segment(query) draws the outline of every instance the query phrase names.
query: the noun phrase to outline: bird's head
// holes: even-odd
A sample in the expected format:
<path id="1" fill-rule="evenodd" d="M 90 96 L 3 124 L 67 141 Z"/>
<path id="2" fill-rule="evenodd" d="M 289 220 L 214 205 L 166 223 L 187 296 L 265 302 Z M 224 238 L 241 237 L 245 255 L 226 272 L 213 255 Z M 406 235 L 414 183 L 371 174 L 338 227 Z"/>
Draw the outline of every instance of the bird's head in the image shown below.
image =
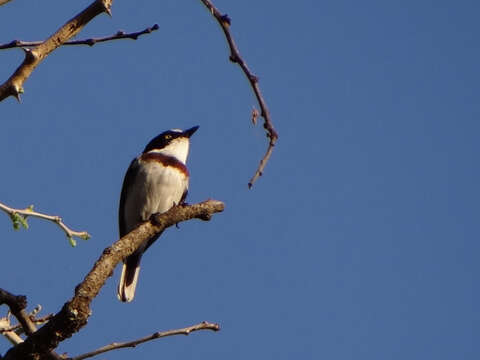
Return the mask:
<path id="1" fill-rule="evenodd" d="M 157 136 L 148 143 L 143 152 L 143 154 L 151 152 L 155 152 L 174 157 L 183 163 L 185 163 L 188 155 L 189 147 L 189 138 L 195 133 L 199 126 L 195 126 L 185 131 L 178 129 L 174 129 L 166 131 Z"/>

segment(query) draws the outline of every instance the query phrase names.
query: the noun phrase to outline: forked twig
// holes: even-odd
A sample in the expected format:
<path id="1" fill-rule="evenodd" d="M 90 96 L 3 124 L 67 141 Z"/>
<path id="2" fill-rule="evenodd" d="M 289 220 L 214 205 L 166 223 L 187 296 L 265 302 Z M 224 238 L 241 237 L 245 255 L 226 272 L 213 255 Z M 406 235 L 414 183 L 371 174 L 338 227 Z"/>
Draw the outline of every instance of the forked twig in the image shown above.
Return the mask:
<path id="1" fill-rule="evenodd" d="M 12 220 L 15 229 L 19 229 L 21 225 L 22 226 L 28 229 L 27 217 L 34 217 L 50 221 L 56 224 L 64 231 L 72 246 L 75 246 L 75 242 L 74 237 L 80 238 L 84 240 L 88 240 L 91 236 L 85 231 L 76 231 L 69 228 L 63 221 L 61 217 L 53 215 L 49 215 L 33 211 L 33 205 L 25 209 L 18 209 L 12 208 L 0 202 L 0 210 L 2 210 L 9 215 Z"/>
<path id="2" fill-rule="evenodd" d="M 16 317 L 18 321 L 24 329 L 25 333 L 29 335 L 36 331 L 36 328 L 25 309 L 27 305 L 27 301 L 25 296 L 21 295 L 15 295 L 3 289 L 0 289 L 0 305 L 5 304 L 8 306 L 12 314 Z"/>
<path id="3" fill-rule="evenodd" d="M 10 329 L 11 325 L 10 324 L 10 313 L 8 313 L 6 317 L 0 318 L 0 334 L 4 336 L 12 345 L 16 345 L 22 342 L 23 342 L 23 340 L 15 331 Z M 20 326 L 22 325 L 17 325 Z"/>
<path id="4" fill-rule="evenodd" d="M 249 81 L 259 104 L 261 111 L 261 115 L 264 120 L 264 127 L 266 131 L 269 142 L 268 148 L 259 165 L 255 173 L 248 183 L 250 189 L 253 185 L 253 184 L 263 173 L 265 167 L 273 151 L 273 148 L 278 138 L 278 134 L 274 128 L 267 105 L 264 99 L 258 84 L 258 77 L 253 74 L 249 69 L 245 61 L 241 56 L 237 46 L 230 31 L 231 20 L 227 14 L 223 14 L 215 7 L 211 1 L 207 0 L 201 0 L 215 18 L 221 27 L 228 43 L 230 50 L 230 61 L 239 65 Z"/>
<path id="5" fill-rule="evenodd" d="M 139 36 L 152 33 L 154 31 L 158 30 L 159 28 L 158 24 L 154 24 L 154 25 L 145 29 L 141 31 L 130 33 L 126 33 L 120 30 L 112 36 L 103 37 L 99 38 L 92 38 L 72 41 L 68 41 L 62 44 L 62 46 L 67 45 L 87 45 L 92 46 L 98 43 L 115 40 L 124 39 L 128 39 L 137 40 Z M 0 44 L 0 50 L 4 49 L 8 49 L 22 47 L 31 47 L 39 45 L 44 41 L 26 41 L 15 40 L 4 44 Z"/>
<path id="6" fill-rule="evenodd" d="M 104 250 L 82 282 L 76 286 L 74 296 L 64 304 L 61 310 L 51 318 L 47 325 L 43 326 L 26 338 L 24 342 L 13 347 L 4 355 L 3 360 L 9 360 L 42 358 L 46 354 L 50 353 L 64 340 L 69 338 L 87 324 L 87 320 L 92 314 L 91 303 L 98 294 L 107 280 L 112 274 L 116 266 L 125 258 L 135 252 L 144 241 L 160 234 L 167 228 L 183 221 L 192 219 L 209 220 L 213 214 L 224 211 L 223 202 L 210 199 L 201 203 L 190 205 L 183 205 L 175 206 L 165 213 L 152 215 L 151 219 L 141 224 L 135 229 Z"/>
<path id="7" fill-rule="evenodd" d="M 54 315 L 55 314 L 51 314 L 38 318 L 32 318 L 32 316 L 30 316 L 30 317 L 32 321 L 35 325 L 40 325 L 49 321 Z M 0 334 L 4 333 L 5 332 L 16 331 L 22 328 L 21 324 L 17 324 L 9 327 L 1 328 L 0 329 Z"/>
<path id="8" fill-rule="evenodd" d="M 26 311 L 27 301 L 26 296 L 20 295 L 15 295 L 3 289 L 0 289 L 0 305 L 5 304 L 10 308 L 10 312 L 16 317 L 22 328 L 24 333 L 30 336 L 37 331 L 34 321 L 31 316 Z M 12 344 L 16 345 L 23 344 L 24 340 L 20 337 L 18 333 L 13 331 L 9 330 L 10 324 L 10 318 L 8 314 L 6 318 L 0 318 L 0 329 L 8 329 L 1 332 Z M 63 360 L 62 357 L 53 351 L 46 353 L 45 360 Z M 37 306 L 36 310 L 33 311 L 37 313 L 41 307 Z"/>
<path id="9" fill-rule="evenodd" d="M 219 324 L 209 323 L 205 321 L 198 324 L 188 327 L 180 329 L 170 330 L 162 332 L 157 332 L 150 335 L 133 341 L 109 344 L 91 352 L 87 353 L 68 359 L 66 360 L 82 360 L 88 358 L 110 351 L 122 348 L 130 347 L 134 347 L 142 343 L 156 339 L 170 336 L 179 335 L 188 335 L 192 332 L 202 330 L 209 330 L 216 331 L 220 330 Z"/>
<path id="10" fill-rule="evenodd" d="M 39 45 L 31 49 L 24 47 L 25 56 L 24 60 L 7 81 L 0 85 L 0 101 L 10 96 L 14 96 L 20 102 L 20 94 L 24 93 L 23 85 L 35 69 L 48 55 L 62 44 L 67 41 L 81 31 L 83 27 L 95 17 L 102 13 L 111 14 L 111 7 L 113 0 L 94 0 L 89 6 L 68 21 L 46 40 Z"/>

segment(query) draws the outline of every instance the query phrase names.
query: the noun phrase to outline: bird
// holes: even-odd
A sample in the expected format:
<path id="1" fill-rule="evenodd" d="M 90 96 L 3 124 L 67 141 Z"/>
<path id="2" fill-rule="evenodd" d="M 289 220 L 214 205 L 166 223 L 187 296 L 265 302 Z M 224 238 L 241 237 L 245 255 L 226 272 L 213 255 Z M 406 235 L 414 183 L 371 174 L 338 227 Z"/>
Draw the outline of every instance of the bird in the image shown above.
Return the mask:
<path id="1" fill-rule="evenodd" d="M 200 126 L 195 126 L 187 130 L 174 129 L 163 132 L 151 140 L 140 155 L 133 159 L 125 175 L 122 187 L 119 205 L 119 229 L 120 237 L 124 236 L 134 229 L 141 223 L 149 219 L 152 214 L 165 212 L 174 206 L 184 203 L 189 188 L 189 172 L 186 166 L 186 162 L 189 152 L 190 138 Z M 130 302 L 134 299 L 140 268 L 140 263 L 143 253 L 158 239 L 159 235 L 145 240 L 135 252 L 124 259 L 120 280 L 117 291 L 118 299 L 123 302 Z"/>

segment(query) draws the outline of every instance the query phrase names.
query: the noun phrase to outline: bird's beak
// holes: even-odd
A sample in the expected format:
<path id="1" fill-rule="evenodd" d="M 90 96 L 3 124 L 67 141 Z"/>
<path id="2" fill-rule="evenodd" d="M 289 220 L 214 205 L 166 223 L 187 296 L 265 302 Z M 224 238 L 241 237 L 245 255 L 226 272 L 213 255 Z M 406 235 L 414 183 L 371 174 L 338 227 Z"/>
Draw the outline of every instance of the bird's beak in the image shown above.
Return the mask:
<path id="1" fill-rule="evenodd" d="M 183 134 L 185 136 L 188 138 L 190 138 L 196 131 L 199 127 L 200 126 L 195 126 L 189 129 L 184 131 Z"/>

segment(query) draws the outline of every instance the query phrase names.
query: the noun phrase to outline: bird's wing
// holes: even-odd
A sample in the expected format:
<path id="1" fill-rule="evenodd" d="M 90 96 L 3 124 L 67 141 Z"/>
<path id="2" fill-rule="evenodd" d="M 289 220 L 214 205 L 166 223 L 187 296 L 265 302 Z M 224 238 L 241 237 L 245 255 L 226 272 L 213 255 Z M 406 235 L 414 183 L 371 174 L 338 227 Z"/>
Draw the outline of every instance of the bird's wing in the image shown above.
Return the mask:
<path id="1" fill-rule="evenodd" d="M 132 161 L 125 175 L 122 187 L 119 206 L 119 227 L 120 237 L 122 237 L 133 229 L 127 229 L 127 225 L 125 217 L 125 207 L 128 189 L 133 185 L 135 179 L 135 175 L 137 172 L 139 164 L 137 158 L 132 160 Z"/>

